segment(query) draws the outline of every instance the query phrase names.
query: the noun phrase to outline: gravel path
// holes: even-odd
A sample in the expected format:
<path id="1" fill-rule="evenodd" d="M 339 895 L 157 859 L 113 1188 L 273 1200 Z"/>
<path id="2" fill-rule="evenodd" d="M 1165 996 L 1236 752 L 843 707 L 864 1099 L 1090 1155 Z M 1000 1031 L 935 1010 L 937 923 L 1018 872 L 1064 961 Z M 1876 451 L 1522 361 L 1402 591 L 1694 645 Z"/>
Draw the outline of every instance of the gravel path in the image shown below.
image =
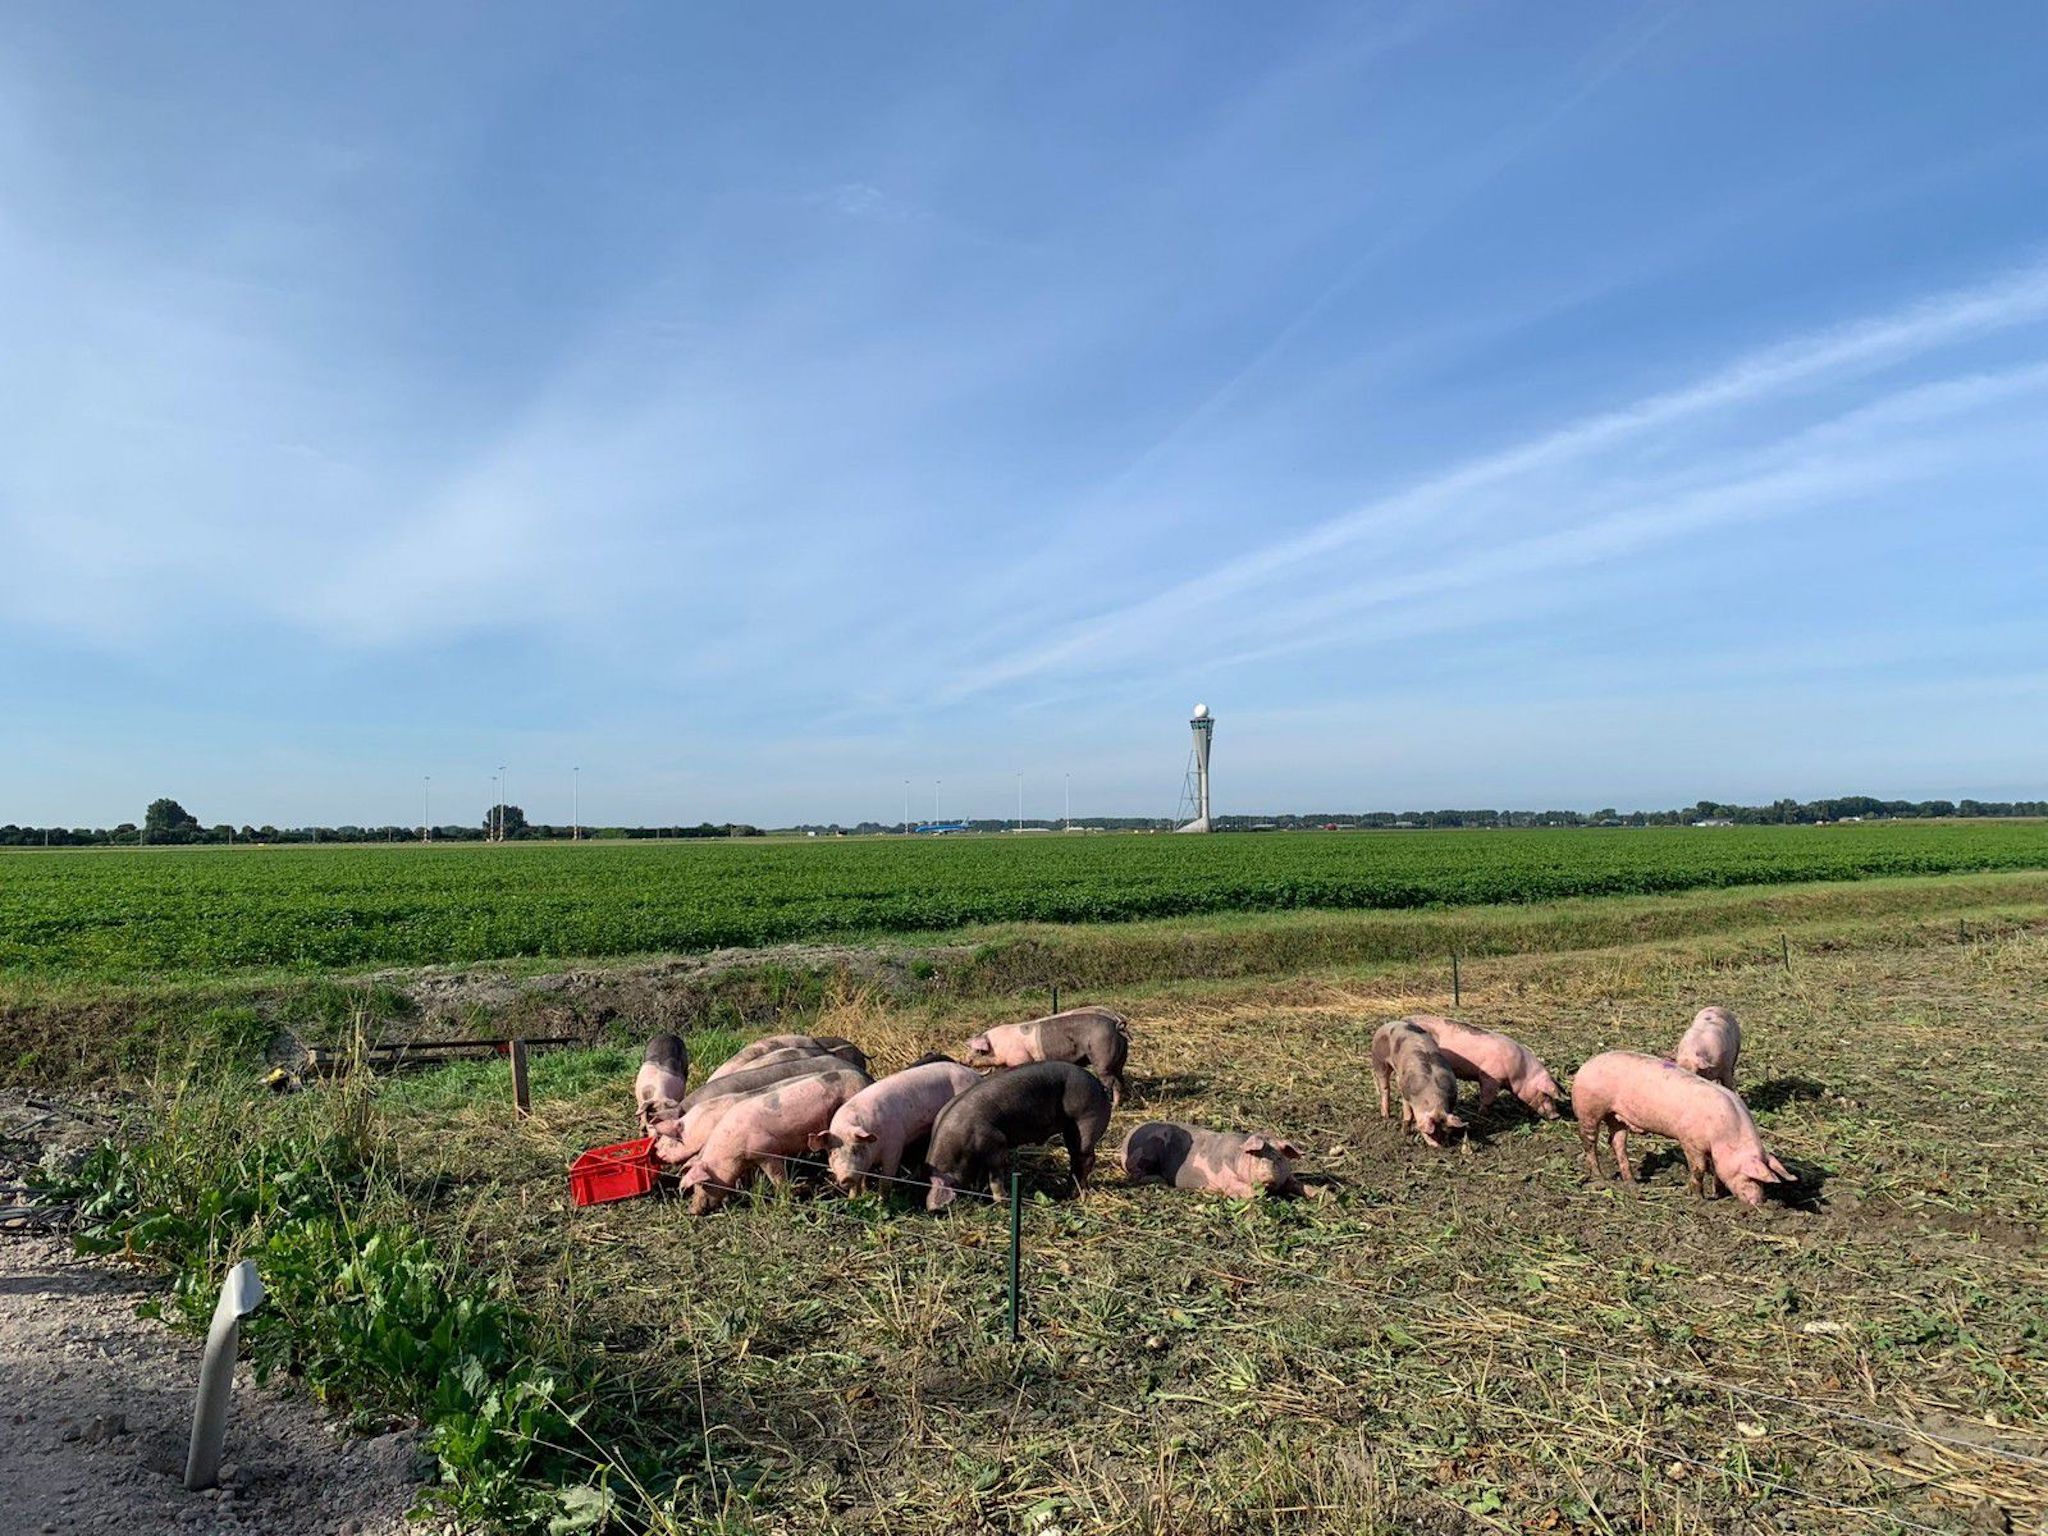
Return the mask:
<path id="1" fill-rule="evenodd" d="M 64 1237 L 11 1230 L 22 1213 L 11 1187 L 0 1192 L 0 1530 L 9 1536 L 118 1530 L 128 1536 L 167 1532 L 243 1532 L 274 1536 L 425 1536 L 435 1528 L 407 1522 L 423 1473 L 413 1434 L 391 1433 L 368 1438 L 342 1434 L 307 1400 L 257 1389 L 246 1368 L 237 1374 L 220 1489 L 194 1494 L 183 1491 L 182 1475 L 200 1352 L 200 1343 L 134 1313 L 160 1289 L 138 1266 L 76 1258 Z M 0 1181 L 13 1178 L 39 1147 L 9 1124 L 24 1117 L 19 1103 L 0 1103 Z"/>

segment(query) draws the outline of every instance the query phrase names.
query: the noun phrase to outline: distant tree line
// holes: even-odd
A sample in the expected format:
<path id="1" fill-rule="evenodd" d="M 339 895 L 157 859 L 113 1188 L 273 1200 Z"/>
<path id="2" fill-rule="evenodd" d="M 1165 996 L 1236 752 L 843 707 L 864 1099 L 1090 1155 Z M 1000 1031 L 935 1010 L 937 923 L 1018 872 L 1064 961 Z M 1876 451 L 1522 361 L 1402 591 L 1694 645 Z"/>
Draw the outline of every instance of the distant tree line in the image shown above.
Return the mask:
<path id="1" fill-rule="evenodd" d="M 334 826 L 204 825 L 175 800 L 162 797 L 149 805 L 142 823 L 124 822 L 112 828 L 46 827 L 0 824 L 0 846 L 121 846 L 415 842 L 422 840 L 421 826 L 340 824 Z M 530 823 L 519 806 L 492 806 L 476 825 L 436 825 L 427 830 L 433 842 L 481 842 L 494 840 L 643 839 L 745 837 L 765 835 L 759 827 L 734 823 L 639 827 L 580 827 Z"/>
<path id="2" fill-rule="evenodd" d="M 1222 831 L 1341 829 L 1593 827 L 1675 826 L 1707 821 L 1749 825 L 1814 825 L 1847 820 L 2048 817 L 2048 800 L 1993 802 L 1970 799 L 1911 801 L 1845 796 L 1806 802 L 1782 799 L 1768 805 L 1744 806 L 1703 800 L 1690 807 L 1658 811 L 1578 810 L 1424 810 L 1217 816 L 1214 823 Z M 903 823 L 864 821 L 857 824 L 803 824 L 778 831 L 820 835 L 870 835 L 903 832 Z M 1173 824 L 1167 818 L 1095 817 L 1074 821 L 1075 829 L 1119 831 L 1166 830 Z M 1020 824 L 1014 819 L 975 819 L 956 824 L 968 832 L 995 833 L 1014 830 Z M 1066 824 L 1058 819 L 1024 819 L 1026 831 L 1061 831 Z"/>
<path id="3" fill-rule="evenodd" d="M 1220 830 L 1590 827 L 1636 827 L 1721 822 L 1743 825 L 1811 825 L 1853 820 L 2048 817 L 2048 800 L 1997 802 L 1970 799 L 1911 801 L 1846 796 L 1806 802 L 1782 799 L 1768 805 L 1744 806 L 1703 800 L 1690 807 L 1662 811 L 1488 810 L 1387 811 L 1224 816 L 1215 819 Z M 421 840 L 419 825 L 281 827 L 201 823 L 174 799 L 152 801 L 141 824 L 124 822 L 112 828 L 44 827 L 0 824 L 0 846 L 120 846 L 399 842 Z M 491 807 L 476 825 L 436 825 L 429 830 L 433 842 L 490 841 L 501 829 L 503 840 L 650 840 L 761 837 L 764 829 L 748 824 L 700 822 L 694 825 L 580 827 L 530 823 L 518 806 Z M 864 821 L 856 824 L 804 824 L 775 830 L 784 834 L 831 836 L 902 833 L 903 823 Z M 1122 831 L 1166 830 L 1173 824 L 1165 818 L 1095 817 L 1074 823 L 1075 829 Z M 975 819 L 951 824 L 979 834 L 1011 831 L 1019 825 L 1013 819 Z M 1025 819 L 1024 829 L 1056 833 L 1067 825 L 1059 819 Z"/>

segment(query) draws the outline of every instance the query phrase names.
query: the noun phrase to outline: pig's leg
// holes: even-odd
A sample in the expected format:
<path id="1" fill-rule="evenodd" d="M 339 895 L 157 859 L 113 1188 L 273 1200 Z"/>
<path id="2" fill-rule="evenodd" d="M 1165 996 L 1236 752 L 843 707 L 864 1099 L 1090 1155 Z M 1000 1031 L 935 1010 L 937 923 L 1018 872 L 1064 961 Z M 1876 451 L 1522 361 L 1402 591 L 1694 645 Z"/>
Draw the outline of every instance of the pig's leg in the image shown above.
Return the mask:
<path id="1" fill-rule="evenodd" d="M 1478 1087 L 1478 1108 L 1482 1111 L 1488 1109 L 1496 1097 L 1502 1085 L 1499 1080 L 1482 1072 L 1478 1074 L 1476 1080 Z"/>
<path id="2" fill-rule="evenodd" d="M 1083 1148 L 1078 1126 L 1070 1124 L 1062 1131 L 1062 1138 L 1069 1154 L 1070 1167 L 1078 1193 L 1085 1191 L 1088 1176 L 1092 1170 L 1094 1159 L 1093 1153 Z"/>
<path id="3" fill-rule="evenodd" d="M 1695 1192 L 1704 1199 L 1711 1200 L 1718 1197 L 1717 1179 L 1711 1152 L 1701 1153 L 1700 1162 L 1700 1175 Z"/>
<path id="4" fill-rule="evenodd" d="M 786 1161 L 781 1156 L 769 1156 L 763 1158 L 758 1165 L 760 1171 L 772 1184 L 781 1185 L 790 1182 Z"/>
<path id="5" fill-rule="evenodd" d="M 1682 1147 L 1688 1168 L 1688 1191 L 1698 1198 L 1712 1198 L 1703 1185 L 1712 1186 L 1712 1176 L 1706 1156 L 1688 1147 Z"/>
<path id="6" fill-rule="evenodd" d="M 1596 1181 L 1603 1181 L 1605 1176 L 1598 1157 L 1599 1123 L 1594 1121 L 1580 1120 L 1578 1126 L 1584 1159 L 1591 1177 Z"/>
<path id="7" fill-rule="evenodd" d="M 1012 1164 L 1010 1152 L 1006 1149 L 999 1155 L 990 1159 L 987 1165 L 987 1184 L 991 1196 L 998 1199 L 1007 1198 L 1007 1187 Z"/>
<path id="8" fill-rule="evenodd" d="M 1636 1181 L 1632 1168 L 1628 1160 L 1626 1147 L 1627 1129 L 1617 1120 L 1613 1125 L 1610 1140 L 1612 1154 L 1617 1164 L 1619 1176 L 1626 1183 L 1633 1185 Z"/>
<path id="9" fill-rule="evenodd" d="M 1110 1089 L 1112 1108 L 1120 1107 L 1124 1099 L 1126 1086 L 1123 1075 L 1119 1072 L 1111 1075 L 1108 1080 L 1108 1085 Z"/>
<path id="10" fill-rule="evenodd" d="M 875 1171 L 883 1178 L 894 1178 L 901 1172 L 904 1159 L 904 1146 L 900 1129 L 893 1128 L 885 1130 Z"/>
<path id="11" fill-rule="evenodd" d="M 1389 1091 L 1391 1076 L 1391 1069 L 1376 1059 L 1373 1062 L 1373 1070 L 1378 1086 L 1381 1116 L 1387 1119 L 1391 1114 Z"/>

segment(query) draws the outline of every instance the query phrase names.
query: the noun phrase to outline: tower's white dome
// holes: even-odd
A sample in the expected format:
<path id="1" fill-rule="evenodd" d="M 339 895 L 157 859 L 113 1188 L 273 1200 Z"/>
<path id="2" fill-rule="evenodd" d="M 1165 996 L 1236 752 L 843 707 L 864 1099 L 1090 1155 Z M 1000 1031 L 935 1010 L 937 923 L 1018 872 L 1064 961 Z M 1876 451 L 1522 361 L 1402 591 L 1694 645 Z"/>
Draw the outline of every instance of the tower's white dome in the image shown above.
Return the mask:
<path id="1" fill-rule="evenodd" d="M 1208 717 L 1209 713 L 1209 709 L 1206 703 L 1198 703 L 1194 706 L 1193 713 L 1193 718 L 1198 719 L 1203 719 Z"/>

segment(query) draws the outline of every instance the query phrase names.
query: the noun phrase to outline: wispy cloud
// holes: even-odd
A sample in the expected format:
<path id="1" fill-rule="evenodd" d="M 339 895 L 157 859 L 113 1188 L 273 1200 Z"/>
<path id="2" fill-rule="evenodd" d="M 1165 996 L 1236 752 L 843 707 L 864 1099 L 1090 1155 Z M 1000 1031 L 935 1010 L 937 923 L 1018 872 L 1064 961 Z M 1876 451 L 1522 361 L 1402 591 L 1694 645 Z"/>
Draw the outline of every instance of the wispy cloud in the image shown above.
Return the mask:
<path id="1" fill-rule="evenodd" d="M 1645 446 L 1670 454 L 1689 446 L 1671 441 L 1682 430 L 1725 424 L 1725 418 L 1742 410 L 1793 403 L 1801 392 L 1866 376 L 1897 363 L 2048 319 L 2048 264 L 2036 263 L 1984 284 L 1933 296 L 1897 311 L 1802 336 L 1747 355 L 1693 383 L 1582 419 L 1548 434 L 1465 462 L 1399 491 L 1238 555 L 1132 603 L 1071 625 L 1050 641 L 957 674 L 945 690 L 955 700 L 1065 667 L 1113 665 L 1170 632 L 1183 631 L 1195 614 L 1265 597 L 1264 607 L 1291 610 L 1303 600 L 1298 583 L 1326 583 L 1333 564 L 1446 516 L 1483 497 L 1508 504 L 1499 521 L 1511 529 L 1537 509 L 1514 501 L 1517 486 L 1527 482 L 1544 508 L 1557 504 L 1559 488 L 1534 485 L 1541 476 L 1572 467 L 1580 476 L 1563 494 L 1568 502 L 1586 497 L 1600 454 Z M 1768 414 L 1750 429 L 1771 432 L 1779 421 Z M 1717 438 L 1702 445 L 1705 452 L 1725 453 L 1726 443 Z M 1612 475 L 1632 474 L 1634 466 L 1608 466 Z"/>

